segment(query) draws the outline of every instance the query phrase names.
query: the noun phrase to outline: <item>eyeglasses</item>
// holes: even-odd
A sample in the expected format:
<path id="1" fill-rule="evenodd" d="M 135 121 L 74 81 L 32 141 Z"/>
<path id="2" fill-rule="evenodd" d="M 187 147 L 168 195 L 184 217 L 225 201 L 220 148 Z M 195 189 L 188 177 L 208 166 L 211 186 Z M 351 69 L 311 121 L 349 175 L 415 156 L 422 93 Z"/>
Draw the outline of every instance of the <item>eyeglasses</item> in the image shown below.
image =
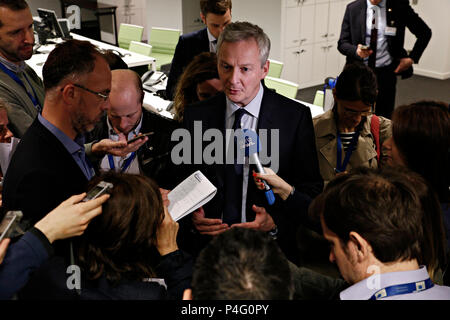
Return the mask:
<path id="1" fill-rule="evenodd" d="M 103 99 L 105 102 L 107 101 L 109 97 L 109 93 L 106 94 L 94 91 L 83 86 L 78 84 L 73 84 L 74 86 L 82 89 L 86 91 L 96 95 Z"/>
<path id="2" fill-rule="evenodd" d="M 373 112 L 372 110 L 368 111 L 358 111 L 354 110 L 344 107 L 344 113 L 349 116 L 360 116 L 365 117 L 369 116 L 373 114 Z"/>

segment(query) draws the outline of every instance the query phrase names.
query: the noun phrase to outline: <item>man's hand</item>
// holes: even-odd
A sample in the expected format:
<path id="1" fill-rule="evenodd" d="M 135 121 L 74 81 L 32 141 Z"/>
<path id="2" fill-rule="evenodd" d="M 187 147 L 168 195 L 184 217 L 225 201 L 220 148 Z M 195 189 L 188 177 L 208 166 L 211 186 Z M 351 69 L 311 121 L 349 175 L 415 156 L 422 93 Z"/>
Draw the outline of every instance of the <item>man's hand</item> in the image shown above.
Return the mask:
<path id="1" fill-rule="evenodd" d="M 364 59 L 370 56 L 373 52 L 373 50 L 369 49 L 363 49 L 362 46 L 363 46 L 362 44 L 358 44 L 356 54 L 363 59 Z"/>
<path id="2" fill-rule="evenodd" d="M 216 235 L 221 233 L 229 229 L 229 225 L 222 223 L 222 219 L 213 219 L 205 218 L 205 214 L 203 208 L 201 207 L 195 211 L 192 216 L 192 220 L 195 227 L 198 230 L 200 234 L 207 235 Z"/>
<path id="3" fill-rule="evenodd" d="M 400 62 L 398 66 L 394 72 L 394 73 L 398 74 L 406 70 L 413 65 L 414 61 L 411 58 L 407 57 L 405 58 L 400 59 Z"/>
<path id="4" fill-rule="evenodd" d="M 253 229 L 261 231 L 267 232 L 274 229 L 276 225 L 275 224 L 271 216 L 267 212 L 264 207 L 259 207 L 253 204 L 252 209 L 256 214 L 255 220 L 251 222 L 240 223 L 238 224 L 234 224 L 230 227 L 239 227 Z"/>
<path id="5" fill-rule="evenodd" d="M 110 154 L 116 156 L 124 157 L 128 154 L 137 150 L 148 140 L 148 137 L 143 137 L 143 138 L 129 144 L 128 145 L 124 134 L 119 132 L 119 141 L 114 141 L 110 139 L 104 139 L 97 142 L 92 145 L 92 153 L 99 157 L 101 157 L 106 154 Z"/>
<path id="6" fill-rule="evenodd" d="M 8 239 L 3 239 L 0 243 L 0 264 L 2 263 L 7 251 L 8 246 L 10 242 L 10 239 L 6 238 Z"/>

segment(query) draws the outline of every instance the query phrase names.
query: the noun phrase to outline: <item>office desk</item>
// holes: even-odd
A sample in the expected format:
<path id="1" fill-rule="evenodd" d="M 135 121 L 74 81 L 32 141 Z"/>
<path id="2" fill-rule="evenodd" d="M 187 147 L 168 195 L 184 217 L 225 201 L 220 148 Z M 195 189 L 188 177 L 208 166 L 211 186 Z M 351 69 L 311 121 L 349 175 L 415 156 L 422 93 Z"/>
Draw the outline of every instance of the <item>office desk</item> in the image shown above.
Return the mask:
<path id="1" fill-rule="evenodd" d="M 118 38 L 117 40 L 118 34 L 117 25 L 116 12 L 117 6 L 109 4 L 100 3 L 95 0 L 94 1 L 90 0 L 60 0 L 62 15 L 63 18 L 66 18 L 66 8 L 71 5 L 76 5 L 83 9 L 90 10 L 94 12 L 97 18 L 97 22 L 99 30 L 98 31 L 98 36 L 100 40 L 100 16 L 107 15 L 111 15 L 113 18 L 114 35 L 115 39 L 115 45 L 118 45 Z"/>
<path id="2" fill-rule="evenodd" d="M 154 58 L 136 53 L 108 44 L 95 40 L 79 35 L 72 33 L 73 39 L 88 41 L 95 45 L 101 49 L 108 50 L 114 50 L 121 53 L 125 57 L 121 57 L 129 67 L 134 67 L 152 64 L 152 70 L 156 70 L 155 58 Z M 49 53 L 54 49 L 55 45 L 53 43 L 48 45 L 42 46 L 37 50 L 42 53 L 34 54 L 26 63 L 35 70 L 38 75 L 42 78 L 42 69 L 45 62 L 47 58 Z M 61 39 L 51 39 L 56 42 L 61 42 Z"/>

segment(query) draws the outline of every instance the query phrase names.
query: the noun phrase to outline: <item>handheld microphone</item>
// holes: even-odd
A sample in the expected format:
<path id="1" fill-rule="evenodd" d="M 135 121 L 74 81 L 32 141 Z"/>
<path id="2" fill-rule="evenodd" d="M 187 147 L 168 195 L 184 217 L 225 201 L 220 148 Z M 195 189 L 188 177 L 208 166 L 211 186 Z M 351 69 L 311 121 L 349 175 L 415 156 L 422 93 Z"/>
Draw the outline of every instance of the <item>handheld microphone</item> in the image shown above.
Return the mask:
<path id="1" fill-rule="evenodd" d="M 243 146 L 245 149 L 245 155 L 250 159 L 250 163 L 254 163 L 256 167 L 256 171 L 259 173 L 265 173 L 264 169 L 261 163 L 258 155 L 260 143 L 259 138 L 256 132 L 248 129 L 243 130 L 245 145 Z M 275 197 L 273 192 L 270 187 L 265 180 L 261 179 L 264 185 L 265 194 L 268 204 L 272 206 L 275 201 Z"/>

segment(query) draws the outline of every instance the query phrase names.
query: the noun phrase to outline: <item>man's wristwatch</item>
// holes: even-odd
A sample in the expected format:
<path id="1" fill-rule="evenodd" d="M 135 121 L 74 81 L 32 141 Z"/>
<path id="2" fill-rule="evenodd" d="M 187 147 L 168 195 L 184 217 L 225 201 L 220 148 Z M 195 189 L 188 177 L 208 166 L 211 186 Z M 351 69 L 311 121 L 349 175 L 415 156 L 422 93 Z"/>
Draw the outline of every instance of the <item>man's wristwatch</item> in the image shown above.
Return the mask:
<path id="1" fill-rule="evenodd" d="M 276 240 L 277 239 L 278 229 L 276 225 L 273 229 L 268 232 L 269 236 L 274 240 Z"/>

